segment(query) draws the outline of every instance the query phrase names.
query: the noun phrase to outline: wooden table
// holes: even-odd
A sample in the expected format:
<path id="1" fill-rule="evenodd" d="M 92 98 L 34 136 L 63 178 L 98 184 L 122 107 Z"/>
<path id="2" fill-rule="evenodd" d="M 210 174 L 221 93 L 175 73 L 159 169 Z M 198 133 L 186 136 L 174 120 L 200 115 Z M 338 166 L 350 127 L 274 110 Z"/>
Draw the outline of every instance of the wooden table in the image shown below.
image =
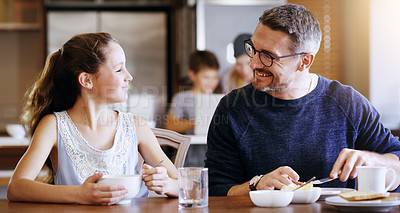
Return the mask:
<path id="1" fill-rule="evenodd" d="M 209 206 L 206 208 L 184 209 L 178 210 L 178 198 L 168 198 L 158 197 L 134 199 L 130 205 L 95 206 L 85 205 L 54 204 L 11 202 L 4 200 L 0 200 L 0 212 L 5 213 L 11 212 L 28 213 L 40 213 L 47 212 L 68 213 L 72 212 L 76 213 L 83 212 L 93 212 L 97 213 L 110 212 L 138 212 L 161 213 L 180 212 L 197 213 L 220 212 L 232 212 L 243 213 L 247 212 L 256 213 L 266 213 L 270 212 L 275 213 L 286 213 L 309 212 L 327 213 L 340 212 L 335 207 L 327 204 L 323 200 L 312 204 L 290 204 L 289 206 L 281 208 L 264 208 L 258 207 L 253 204 L 248 196 L 241 196 L 237 197 L 209 197 Z M 399 206 L 397 206 L 392 208 L 390 212 L 400 212 Z M 400 197 L 400 193 L 391 193 L 395 196 Z"/>

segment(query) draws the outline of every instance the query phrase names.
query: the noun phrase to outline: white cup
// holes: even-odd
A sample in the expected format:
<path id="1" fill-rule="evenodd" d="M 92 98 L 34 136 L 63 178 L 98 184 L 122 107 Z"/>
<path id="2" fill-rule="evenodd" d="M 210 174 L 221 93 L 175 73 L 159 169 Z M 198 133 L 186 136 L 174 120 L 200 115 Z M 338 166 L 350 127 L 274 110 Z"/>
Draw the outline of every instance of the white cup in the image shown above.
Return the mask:
<path id="1" fill-rule="evenodd" d="M 374 191 L 378 193 L 384 193 L 388 191 L 389 189 L 394 183 L 396 179 L 396 173 L 393 169 L 385 167 L 379 166 L 358 166 L 356 167 L 357 173 L 357 189 L 360 190 L 369 190 Z M 393 178 L 391 182 L 388 186 L 385 187 L 386 178 L 386 174 L 390 171 L 393 175 Z"/>
<path id="2" fill-rule="evenodd" d="M 123 199 L 118 202 L 117 204 L 130 204 L 132 199 L 138 194 L 141 188 L 142 180 L 142 176 L 140 175 L 105 175 L 96 182 L 100 184 L 111 185 L 124 185 L 128 190 L 128 192 Z"/>
<path id="3" fill-rule="evenodd" d="M 202 207 L 208 207 L 208 169 L 200 167 L 183 167 L 178 169 L 179 198 L 179 208 Z"/>

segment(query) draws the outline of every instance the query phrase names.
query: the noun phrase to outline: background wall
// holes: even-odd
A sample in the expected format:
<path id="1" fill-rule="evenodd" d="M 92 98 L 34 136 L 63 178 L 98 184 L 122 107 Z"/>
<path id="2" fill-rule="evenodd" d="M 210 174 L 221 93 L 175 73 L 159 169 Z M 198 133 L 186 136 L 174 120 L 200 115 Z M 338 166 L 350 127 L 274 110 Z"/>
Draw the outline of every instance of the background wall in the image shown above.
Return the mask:
<path id="1" fill-rule="evenodd" d="M 369 50 L 370 52 L 369 44 L 370 38 L 369 33 L 370 25 L 369 27 L 370 11 L 369 13 L 370 4 L 369 0 L 346 0 L 342 1 L 343 27 L 343 41 L 342 52 L 343 56 L 341 60 L 343 64 L 343 71 L 344 79 L 343 83 L 350 85 L 353 87 L 367 98 L 369 98 L 370 93 L 369 86 L 369 81 L 370 77 L 369 72 Z"/>
<path id="2" fill-rule="evenodd" d="M 400 0 L 371 0 L 370 13 L 371 13 L 370 24 L 370 43 L 369 41 L 370 49 L 370 78 L 369 82 L 370 94 L 370 99 L 373 104 L 382 115 L 382 122 L 388 127 L 394 129 L 400 128 L 400 43 L 400 30 L 399 26 L 400 16 Z"/>

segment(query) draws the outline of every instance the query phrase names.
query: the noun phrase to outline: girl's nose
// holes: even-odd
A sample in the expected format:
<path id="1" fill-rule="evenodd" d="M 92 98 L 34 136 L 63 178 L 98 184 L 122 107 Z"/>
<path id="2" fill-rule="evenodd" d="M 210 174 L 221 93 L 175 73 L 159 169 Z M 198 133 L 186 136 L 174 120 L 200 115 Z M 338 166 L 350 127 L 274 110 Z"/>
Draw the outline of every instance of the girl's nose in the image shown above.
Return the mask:
<path id="1" fill-rule="evenodd" d="M 132 75 L 127 71 L 126 70 L 127 74 L 126 80 L 129 82 L 131 82 L 133 79 Z"/>

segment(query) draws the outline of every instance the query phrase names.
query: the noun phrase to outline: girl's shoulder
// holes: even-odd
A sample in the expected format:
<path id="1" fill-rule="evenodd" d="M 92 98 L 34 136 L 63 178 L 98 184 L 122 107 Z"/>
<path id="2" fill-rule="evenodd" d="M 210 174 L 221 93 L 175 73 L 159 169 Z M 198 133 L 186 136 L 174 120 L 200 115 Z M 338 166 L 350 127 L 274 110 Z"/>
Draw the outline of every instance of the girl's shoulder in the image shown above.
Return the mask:
<path id="1" fill-rule="evenodd" d="M 123 125 L 127 125 L 129 129 L 130 127 L 134 128 L 137 131 L 141 129 L 146 126 L 148 126 L 145 120 L 139 116 L 132 114 L 134 113 L 126 112 L 119 112 L 119 118 L 118 118 L 120 122 L 123 122 Z"/>
<path id="2" fill-rule="evenodd" d="M 132 115 L 133 116 L 134 124 L 137 130 L 137 131 L 141 129 L 149 127 L 147 124 L 147 122 L 142 118 L 140 116 Z"/>
<path id="3" fill-rule="evenodd" d="M 138 144 L 141 144 L 142 142 L 147 140 L 152 133 L 153 135 L 153 133 L 150 126 L 149 126 L 145 120 L 138 116 L 132 116 L 134 117 L 134 121 L 136 130 L 136 135 L 138 140 Z"/>
<path id="4" fill-rule="evenodd" d="M 56 125 L 57 121 L 56 115 L 54 114 L 49 114 L 45 116 L 40 120 L 40 121 L 38 125 L 38 127 L 41 126 L 50 126 L 48 125 L 52 126 Z"/>
<path id="5" fill-rule="evenodd" d="M 41 119 L 38 125 L 35 130 L 34 135 L 34 136 L 31 143 L 35 143 L 36 145 L 36 141 L 40 142 L 39 141 L 48 143 L 55 144 L 57 140 L 57 120 L 55 115 L 53 114 L 48 114 Z"/>

